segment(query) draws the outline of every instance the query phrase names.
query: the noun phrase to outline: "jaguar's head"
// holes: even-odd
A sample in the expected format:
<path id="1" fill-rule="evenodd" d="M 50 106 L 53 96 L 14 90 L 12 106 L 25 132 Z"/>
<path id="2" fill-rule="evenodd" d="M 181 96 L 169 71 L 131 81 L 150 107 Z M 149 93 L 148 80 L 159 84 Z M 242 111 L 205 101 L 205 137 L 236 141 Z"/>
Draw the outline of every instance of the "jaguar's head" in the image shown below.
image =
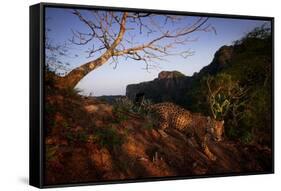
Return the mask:
<path id="1" fill-rule="evenodd" d="M 224 127 L 224 123 L 223 119 L 222 121 L 212 120 L 214 121 L 210 123 L 212 124 L 209 131 L 213 140 L 217 142 L 221 141 L 223 139 Z M 208 118 L 209 121 L 212 119 Z"/>

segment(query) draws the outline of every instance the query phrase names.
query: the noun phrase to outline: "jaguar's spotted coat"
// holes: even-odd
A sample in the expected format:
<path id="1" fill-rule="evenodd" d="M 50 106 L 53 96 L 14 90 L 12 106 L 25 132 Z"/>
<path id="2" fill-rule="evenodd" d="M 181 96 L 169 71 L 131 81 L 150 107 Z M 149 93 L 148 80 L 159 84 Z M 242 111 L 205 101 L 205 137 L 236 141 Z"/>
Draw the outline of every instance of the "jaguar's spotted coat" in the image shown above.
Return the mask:
<path id="1" fill-rule="evenodd" d="M 210 160 L 215 160 L 216 158 L 210 151 L 207 144 L 208 144 L 210 138 L 216 141 L 221 141 L 224 128 L 223 125 L 223 121 L 217 121 L 208 117 L 203 116 L 198 114 L 194 114 L 177 105 L 167 102 L 161 103 L 155 104 L 149 107 L 150 110 L 155 113 L 158 117 L 158 125 L 160 129 L 164 130 L 167 128 L 173 128 L 185 133 L 192 135 L 208 157 Z"/>

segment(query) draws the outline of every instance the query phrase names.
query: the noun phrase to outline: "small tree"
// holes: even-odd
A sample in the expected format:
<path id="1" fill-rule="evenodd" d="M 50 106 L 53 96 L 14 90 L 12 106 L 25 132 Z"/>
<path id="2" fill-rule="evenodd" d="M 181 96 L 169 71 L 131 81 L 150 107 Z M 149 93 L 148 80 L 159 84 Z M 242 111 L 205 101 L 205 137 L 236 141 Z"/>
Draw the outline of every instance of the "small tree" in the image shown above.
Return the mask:
<path id="1" fill-rule="evenodd" d="M 235 120 L 239 120 L 240 115 L 239 110 L 240 112 L 240 107 L 245 103 L 241 101 L 243 100 L 242 99 L 246 94 L 247 90 L 244 88 L 240 87 L 238 82 L 233 80 L 232 79 L 230 75 L 222 73 L 219 74 L 215 76 L 210 76 L 206 77 L 204 81 L 206 82 L 207 92 L 207 101 L 212 115 L 214 119 L 223 120 L 230 111 L 235 119 Z"/>

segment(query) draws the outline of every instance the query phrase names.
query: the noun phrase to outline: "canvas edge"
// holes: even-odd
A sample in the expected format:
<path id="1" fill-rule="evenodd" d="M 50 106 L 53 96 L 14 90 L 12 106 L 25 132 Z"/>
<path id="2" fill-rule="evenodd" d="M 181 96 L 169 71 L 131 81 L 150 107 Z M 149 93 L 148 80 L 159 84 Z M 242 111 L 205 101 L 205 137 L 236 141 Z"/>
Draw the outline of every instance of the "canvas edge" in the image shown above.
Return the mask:
<path id="1" fill-rule="evenodd" d="M 43 152 L 42 148 L 43 142 L 42 110 L 42 80 L 43 52 L 43 48 L 42 44 L 43 40 L 43 30 L 42 28 L 43 24 L 42 11 L 43 5 L 40 3 L 29 7 L 29 51 L 30 49 L 29 58 L 29 72 L 30 70 L 29 79 L 29 184 L 36 187 L 41 188 L 43 187 Z"/>
<path id="2" fill-rule="evenodd" d="M 34 20 L 32 23 L 31 14 L 30 15 L 30 164 L 29 162 L 30 168 L 30 185 L 40 188 L 51 188 L 60 187 L 81 186 L 109 184 L 116 184 L 144 182 L 164 181 L 173 180 L 181 180 L 203 178 L 219 178 L 237 176 L 260 175 L 274 173 L 274 105 L 274 17 L 262 16 L 240 15 L 195 12 L 177 11 L 166 10 L 144 9 L 136 8 L 114 7 L 72 4 L 54 3 L 47 3 L 43 2 L 41 3 L 30 6 L 30 13 L 32 12 L 32 9 L 38 9 L 39 13 L 35 22 L 37 26 L 31 26 L 34 25 Z M 155 177 L 139 179 L 114 180 L 106 181 L 92 182 L 72 183 L 48 185 L 44 185 L 44 160 L 43 162 L 44 147 L 43 142 L 44 138 L 42 121 L 43 123 L 43 109 L 44 105 L 43 100 L 43 81 L 44 53 L 43 49 L 44 43 L 44 11 L 46 7 L 71 8 L 108 10 L 117 11 L 144 12 L 148 12 L 162 14 L 191 15 L 189 16 L 204 16 L 220 18 L 253 19 L 251 20 L 267 20 L 271 22 L 272 32 L 272 129 L 272 167 L 271 171 L 263 172 L 232 173 L 189 176 L 165 177 Z M 38 118 L 35 117 L 36 113 L 33 109 L 38 109 L 40 114 Z M 38 45 L 39 43 L 39 49 L 35 50 L 31 47 Z M 40 98 L 39 101 L 31 99 L 34 96 Z M 35 152 L 35 156 L 39 155 L 38 159 L 32 160 Z M 32 77 L 36 76 L 38 81 L 32 81 Z M 40 64 L 39 71 L 35 64 L 39 62 Z M 35 120 L 38 124 L 38 126 L 32 125 Z M 33 175 L 37 175 L 40 177 L 35 179 Z M 31 32 L 36 28 L 37 32 Z M 39 150 L 34 144 L 39 146 Z M 33 38 L 35 34 L 36 39 Z M 33 62 L 31 57 L 33 57 Z"/>

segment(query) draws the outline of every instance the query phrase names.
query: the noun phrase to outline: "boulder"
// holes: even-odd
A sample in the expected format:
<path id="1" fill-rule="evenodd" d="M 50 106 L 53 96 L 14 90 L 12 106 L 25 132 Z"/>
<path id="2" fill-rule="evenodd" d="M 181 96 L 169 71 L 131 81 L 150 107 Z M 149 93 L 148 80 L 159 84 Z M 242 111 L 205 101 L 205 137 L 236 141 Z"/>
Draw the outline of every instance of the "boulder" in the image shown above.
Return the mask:
<path id="1" fill-rule="evenodd" d="M 185 77 L 185 75 L 178 71 L 163 71 L 158 74 L 158 79 L 165 79 L 174 78 Z"/>

